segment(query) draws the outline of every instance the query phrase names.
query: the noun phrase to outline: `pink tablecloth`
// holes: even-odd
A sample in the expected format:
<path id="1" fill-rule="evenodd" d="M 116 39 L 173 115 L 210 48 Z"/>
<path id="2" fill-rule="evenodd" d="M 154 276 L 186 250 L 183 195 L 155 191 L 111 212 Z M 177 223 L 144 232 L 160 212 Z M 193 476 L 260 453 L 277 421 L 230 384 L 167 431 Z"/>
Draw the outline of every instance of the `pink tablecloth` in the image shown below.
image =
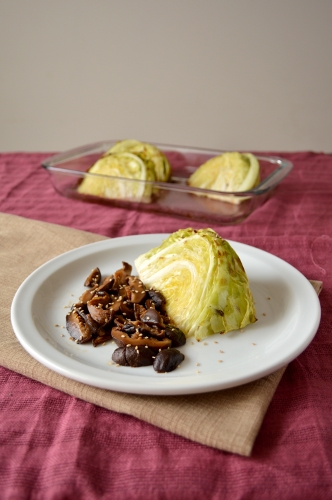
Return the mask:
<path id="1" fill-rule="evenodd" d="M 245 242 L 275 254 L 292 264 L 308 278 L 323 281 L 324 287 L 321 293 L 322 321 L 315 338 L 308 348 L 288 366 L 267 413 L 250 459 L 208 448 L 156 428 L 134 418 L 108 411 L 71 397 L 5 369 L 1 368 L 0 471 L 0 499 L 7 499 L 127 499 L 263 499 L 332 498 L 332 212 L 332 156 L 304 152 L 278 155 L 294 161 L 294 169 L 267 203 L 245 222 L 237 226 L 213 228 L 226 238 Z M 141 233 L 172 232 L 181 227 L 202 227 L 202 223 L 87 204 L 63 198 L 52 190 L 47 173 L 39 165 L 48 154 L 0 154 L 0 211 L 89 231 L 112 237 Z"/>

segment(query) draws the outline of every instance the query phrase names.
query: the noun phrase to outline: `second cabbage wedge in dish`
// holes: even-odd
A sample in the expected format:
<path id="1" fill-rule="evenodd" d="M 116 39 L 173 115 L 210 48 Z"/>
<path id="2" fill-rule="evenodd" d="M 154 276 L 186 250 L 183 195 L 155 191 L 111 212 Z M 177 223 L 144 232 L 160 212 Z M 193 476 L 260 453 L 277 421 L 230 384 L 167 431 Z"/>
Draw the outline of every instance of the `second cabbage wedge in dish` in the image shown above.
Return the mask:
<path id="1" fill-rule="evenodd" d="M 228 152 L 212 158 L 200 166 L 188 179 L 188 184 L 194 187 L 222 192 L 242 192 L 250 190 L 259 184 L 260 180 L 260 167 L 258 159 L 254 155 L 250 153 Z M 238 204 L 247 198 L 238 196 L 222 196 L 222 194 L 210 194 L 205 196 L 215 199 L 235 204 Z"/>
<path id="2" fill-rule="evenodd" d="M 184 332 L 187 337 L 193 336 L 199 340 L 216 333 L 226 333 L 232 330 L 243 328 L 247 325 L 256 321 L 254 301 L 249 286 L 249 281 L 240 259 L 228 242 L 223 239 L 212 229 L 195 230 L 187 227 L 172 234 L 159 246 L 138 257 L 134 262 L 140 278 L 145 284 L 162 292 L 166 300 L 166 310 L 173 323 Z"/>

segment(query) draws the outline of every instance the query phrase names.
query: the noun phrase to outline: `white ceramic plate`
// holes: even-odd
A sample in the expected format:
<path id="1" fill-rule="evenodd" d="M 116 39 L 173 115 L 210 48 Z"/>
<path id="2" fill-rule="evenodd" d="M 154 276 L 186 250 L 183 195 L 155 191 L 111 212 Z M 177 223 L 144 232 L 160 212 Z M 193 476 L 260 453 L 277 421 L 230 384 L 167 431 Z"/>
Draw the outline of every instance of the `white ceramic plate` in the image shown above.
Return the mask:
<path id="1" fill-rule="evenodd" d="M 240 331 L 231 332 L 225 335 L 216 334 L 200 342 L 189 340 L 181 349 L 186 358 L 175 371 L 165 374 L 159 374 L 153 370 L 152 366 L 136 368 L 117 366 L 111 361 L 112 353 L 116 346 L 113 342 L 95 348 L 90 344 L 79 345 L 71 341 L 65 327 L 65 316 L 70 305 L 75 302 L 84 289 L 83 282 L 93 267 L 99 266 L 103 275 L 110 274 L 121 267 L 121 262 L 126 261 L 133 265 L 137 256 L 160 244 L 167 234 L 131 236 L 106 240 L 82 247 L 63 254 L 40 267 L 25 280 L 18 290 L 13 300 L 11 314 L 12 323 L 16 336 L 26 351 L 45 366 L 64 376 L 89 385 L 121 392 L 155 395 L 174 395 L 206 392 L 229 388 L 255 380 L 271 373 L 297 357 L 308 345 L 318 329 L 320 318 L 320 303 L 312 286 L 304 276 L 289 264 L 266 252 L 240 243 L 230 242 L 240 257 L 247 273 L 256 304 L 258 322 Z"/>

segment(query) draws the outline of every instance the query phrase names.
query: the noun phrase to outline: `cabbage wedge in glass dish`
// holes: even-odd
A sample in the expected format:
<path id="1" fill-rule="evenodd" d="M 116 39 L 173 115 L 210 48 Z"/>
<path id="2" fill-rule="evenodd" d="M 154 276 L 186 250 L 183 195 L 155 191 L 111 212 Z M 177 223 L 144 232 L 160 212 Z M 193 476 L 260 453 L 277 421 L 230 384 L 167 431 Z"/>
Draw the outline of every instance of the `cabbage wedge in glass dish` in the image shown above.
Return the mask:
<path id="1" fill-rule="evenodd" d="M 188 181 L 207 162 L 222 155 L 224 151 L 162 144 L 151 144 L 130 139 L 122 141 L 109 140 L 87 145 L 64 152 L 45 159 L 42 164 L 49 174 L 52 183 L 57 192 L 64 196 L 91 203 L 161 214 L 204 222 L 207 225 L 233 225 L 242 222 L 266 202 L 294 166 L 286 159 L 273 156 L 255 155 L 259 165 L 260 180 L 258 184 L 250 188 L 240 180 L 243 191 L 221 191 L 217 192 L 212 189 L 191 186 Z M 122 162 L 112 161 L 119 158 L 131 164 L 130 168 L 124 170 Z M 246 183 L 253 174 L 249 173 L 246 177 Z"/>
<path id="2" fill-rule="evenodd" d="M 107 151 L 89 170 L 89 174 L 97 174 L 97 176 L 90 176 L 83 180 L 78 187 L 78 193 L 114 199 L 126 200 L 146 203 L 150 202 L 153 191 L 153 186 L 151 183 L 155 181 L 167 181 L 171 175 L 171 171 L 169 163 L 166 157 L 155 147 L 149 144 L 134 140 L 126 140 L 118 142 Z M 125 182 L 121 179 L 127 179 L 132 182 Z"/>
<path id="3" fill-rule="evenodd" d="M 260 166 L 257 157 L 251 153 L 227 152 L 212 158 L 200 166 L 188 179 L 188 185 L 199 188 L 212 190 L 220 193 L 225 192 L 244 192 L 254 188 L 260 183 Z M 206 195 L 211 198 L 224 201 L 229 203 L 238 204 L 245 200 L 246 197 L 225 196 L 216 193 Z"/>
<path id="4" fill-rule="evenodd" d="M 230 331 L 240 329 L 256 321 L 254 301 L 249 285 L 249 281 L 240 259 L 230 244 L 211 229 L 205 229 L 195 230 L 187 227 L 172 234 L 159 246 L 138 257 L 134 262 L 140 278 L 146 285 L 162 292 L 166 300 L 166 310 L 173 323 L 188 337 L 195 337 L 198 341 L 216 333 L 226 333 Z"/>

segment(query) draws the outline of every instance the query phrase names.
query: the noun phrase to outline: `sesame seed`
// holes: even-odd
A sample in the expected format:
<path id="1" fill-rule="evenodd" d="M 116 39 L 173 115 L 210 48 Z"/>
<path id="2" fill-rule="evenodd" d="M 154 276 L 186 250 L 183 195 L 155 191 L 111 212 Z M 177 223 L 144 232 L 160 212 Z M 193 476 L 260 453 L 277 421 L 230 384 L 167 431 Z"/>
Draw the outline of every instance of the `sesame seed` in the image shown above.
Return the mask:
<path id="1" fill-rule="evenodd" d="M 121 335 L 121 338 L 125 338 L 125 335 Z"/>
<path id="2" fill-rule="evenodd" d="M 148 345 L 145 345 L 145 348 L 148 348 Z"/>

